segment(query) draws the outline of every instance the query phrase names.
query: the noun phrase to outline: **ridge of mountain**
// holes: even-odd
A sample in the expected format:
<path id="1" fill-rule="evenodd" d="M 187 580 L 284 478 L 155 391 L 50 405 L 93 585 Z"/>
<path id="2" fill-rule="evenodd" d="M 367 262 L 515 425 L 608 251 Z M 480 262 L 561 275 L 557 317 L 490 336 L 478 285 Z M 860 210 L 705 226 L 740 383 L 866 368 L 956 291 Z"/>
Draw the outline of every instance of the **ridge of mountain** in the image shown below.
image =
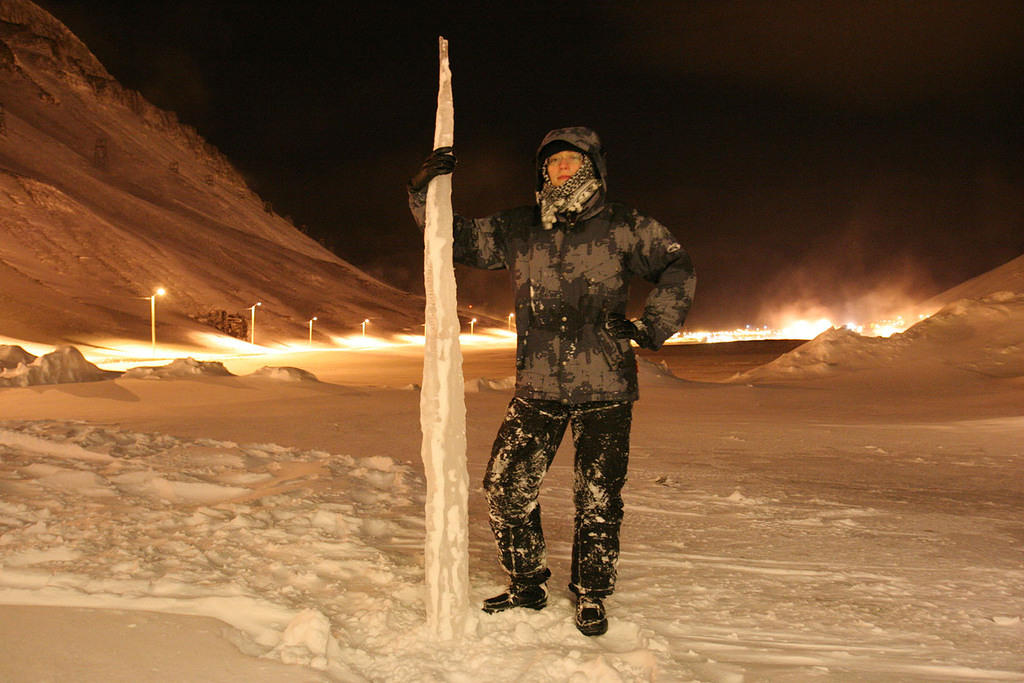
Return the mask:
<path id="1" fill-rule="evenodd" d="M 169 292 L 159 303 L 158 333 L 162 340 L 185 342 L 213 329 L 197 321 L 226 316 L 245 319 L 252 304 L 261 301 L 259 326 L 265 342 L 303 338 L 307 320 L 318 316 L 318 334 L 349 335 L 368 317 L 377 329 L 419 331 L 423 313 L 423 298 L 392 288 L 345 262 L 279 216 L 251 190 L 229 160 L 192 129 L 117 82 L 79 39 L 53 16 L 28 0 L 0 0 L 0 307 L 0 336 L 51 343 L 99 343 L 106 339 L 149 339 L 150 298 L 158 286 Z"/>
<path id="2" fill-rule="evenodd" d="M 963 282 L 930 298 L 919 305 L 920 310 L 932 312 L 939 309 L 946 305 L 961 299 L 979 299 L 1000 292 L 1024 293 L 1024 255 L 1021 255 L 995 268 Z"/>

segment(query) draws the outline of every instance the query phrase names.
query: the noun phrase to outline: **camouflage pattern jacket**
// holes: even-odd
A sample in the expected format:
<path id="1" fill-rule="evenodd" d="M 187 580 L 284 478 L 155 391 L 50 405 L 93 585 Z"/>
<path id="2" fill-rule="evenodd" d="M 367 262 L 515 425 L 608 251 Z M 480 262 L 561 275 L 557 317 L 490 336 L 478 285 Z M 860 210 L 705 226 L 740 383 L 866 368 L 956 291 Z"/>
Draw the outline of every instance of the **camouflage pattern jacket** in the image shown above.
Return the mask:
<path id="1" fill-rule="evenodd" d="M 513 277 L 518 341 L 516 395 L 523 398 L 553 400 L 569 405 L 595 401 L 630 401 L 638 399 L 636 358 L 629 341 L 613 338 L 603 325 L 609 313 L 626 314 L 629 282 L 638 276 L 654 284 L 640 319 L 650 339 L 650 348 L 657 349 L 682 326 L 694 295 L 695 277 L 691 259 L 675 238 L 662 224 L 622 205 L 605 201 L 606 183 L 605 161 L 598 136 L 585 127 L 554 130 L 544 138 L 537 152 L 553 140 L 564 140 L 588 154 L 600 176 L 601 187 L 572 223 L 561 218 L 549 231 L 542 228 L 537 205 L 517 208 L 473 220 L 456 215 L 454 221 L 454 261 L 482 269 L 509 269 Z M 426 190 L 410 194 L 410 207 L 420 228 L 424 226 Z M 538 159 L 538 184 L 544 159 Z"/>

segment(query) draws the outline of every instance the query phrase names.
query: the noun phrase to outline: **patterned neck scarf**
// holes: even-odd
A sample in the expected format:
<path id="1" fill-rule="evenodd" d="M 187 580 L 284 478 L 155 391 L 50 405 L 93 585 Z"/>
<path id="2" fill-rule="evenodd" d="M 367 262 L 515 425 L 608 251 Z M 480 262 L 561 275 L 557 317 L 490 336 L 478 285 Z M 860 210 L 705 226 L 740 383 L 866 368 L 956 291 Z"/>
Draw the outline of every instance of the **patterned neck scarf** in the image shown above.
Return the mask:
<path id="1" fill-rule="evenodd" d="M 587 203 L 600 187 L 600 183 L 596 177 L 592 163 L 588 155 L 584 154 L 582 164 L 576 173 L 560 186 L 555 186 L 550 182 L 546 161 L 542 169 L 544 181 L 542 189 L 535 194 L 541 210 L 541 221 L 545 230 L 551 229 L 560 215 L 570 221 L 582 211 Z"/>

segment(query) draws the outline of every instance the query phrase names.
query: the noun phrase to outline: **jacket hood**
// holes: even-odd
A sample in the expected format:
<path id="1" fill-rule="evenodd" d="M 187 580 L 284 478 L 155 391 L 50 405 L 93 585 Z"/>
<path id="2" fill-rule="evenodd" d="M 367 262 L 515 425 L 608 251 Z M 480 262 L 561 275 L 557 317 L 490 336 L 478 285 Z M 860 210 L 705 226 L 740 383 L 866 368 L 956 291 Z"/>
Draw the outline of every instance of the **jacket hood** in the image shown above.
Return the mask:
<path id="1" fill-rule="evenodd" d="M 535 158 L 535 163 L 537 174 L 536 191 L 540 191 L 544 184 L 542 166 L 544 160 L 541 156 L 542 150 L 550 144 L 556 142 L 563 142 L 573 146 L 586 154 L 590 159 L 601 183 L 602 194 L 607 194 L 607 177 L 605 153 L 599 137 L 595 131 L 585 127 L 567 127 L 553 130 L 546 134 L 538 147 Z"/>

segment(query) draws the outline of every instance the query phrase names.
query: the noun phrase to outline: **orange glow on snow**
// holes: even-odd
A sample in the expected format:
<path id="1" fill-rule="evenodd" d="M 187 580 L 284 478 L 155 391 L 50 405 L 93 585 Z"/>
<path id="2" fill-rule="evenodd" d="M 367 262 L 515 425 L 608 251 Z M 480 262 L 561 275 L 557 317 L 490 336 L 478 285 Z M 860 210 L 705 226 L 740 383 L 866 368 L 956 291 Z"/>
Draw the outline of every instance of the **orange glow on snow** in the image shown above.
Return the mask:
<path id="1" fill-rule="evenodd" d="M 387 337 L 363 335 L 361 331 L 345 336 L 331 336 L 328 343 L 310 344 L 306 336 L 300 339 L 274 342 L 273 346 L 254 345 L 244 340 L 213 332 L 189 332 L 187 345 L 156 343 L 155 352 L 149 343 L 139 340 L 117 339 L 95 340 L 77 346 L 88 360 L 105 369 L 126 370 L 133 367 L 165 365 L 176 359 L 189 357 L 203 361 L 218 361 L 309 352 L 339 352 L 416 349 L 426 343 L 423 335 L 400 333 Z M 666 344 L 714 343 L 779 339 L 811 339 L 831 328 L 844 327 L 864 336 L 887 337 L 904 331 L 927 315 L 907 315 L 862 324 L 851 321 L 840 323 L 825 316 L 807 318 L 791 317 L 776 326 L 750 326 L 729 330 L 686 330 L 678 332 L 667 340 Z M 517 335 L 515 330 L 502 328 L 477 328 L 471 332 L 465 328 L 459 335 L 460 345 L 469 348 L 515 348 Z M 38 357 L 54 351 L 54 346 L 1 337 L 0 345 L 20 346 Z"/>

